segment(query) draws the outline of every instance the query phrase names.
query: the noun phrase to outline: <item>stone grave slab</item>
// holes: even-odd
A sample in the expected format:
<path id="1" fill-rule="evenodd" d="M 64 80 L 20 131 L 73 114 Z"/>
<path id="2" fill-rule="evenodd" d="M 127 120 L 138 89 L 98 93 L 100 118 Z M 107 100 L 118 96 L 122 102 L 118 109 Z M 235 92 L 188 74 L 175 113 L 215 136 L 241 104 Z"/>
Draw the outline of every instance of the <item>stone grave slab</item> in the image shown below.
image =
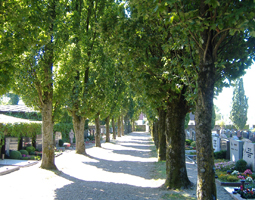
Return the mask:
<path id="1" fill-rule="evenodd" d="M 243 161 L 244 159 L 247 163 L 247 165 L 251 166 L 253 172 L 255 169 L 255 144 L 253 143 L 245 142 L 243 146 Z"/>
<path id="2" fill-rule="evenodd" d="M 62 138 L 62 133 L 60 132 L 56 132 L 55 135 L 55 142 L 56 146 L 59 146 L 59 140 L 63 139 Z"/>
<path id="3" fill-rule="evenodd" d="M 5 147 L 6 153 L 9 157 L 9 154 L 10 150 L 17 151 L 18 149 L 18 138 L 16 137 L 6 137 L 5 143 Z"/>
<path id="4" fill-rule="evenodd" d="M 243 141 L 231 139 L 230 142 L 230 157 L 231 161 L 234 161 L 235 162 L 243 158 L 243 143 L 244 143 Z"/>
<path id="5" fill-rule="evenodd" d="M 214 152 L 217 152 L 221 150 L 220 147 L 220 143 L 221 139 L 218 137 L 213 137 L 212 139 Z"/>
<path id="6" fill-rule="evenodd" d="M 220 144 L 220 149 L 224 151 L 226 151 L 226 159 L 230 159 L 230 141 L 227 139 L 221 139 Z"/>
<path id="7" fill-rule="evenodd" d="M 32 141 L 30 137 L 22 137 L 22 147 L 25 148 L 29 146 L 32 146 Z"/>
<path id="8" fill-rule="evenodd" d="M 42 145 L 43 139 L 42 134 L 38 135 L 36 137 L 36 149 L 39 149 L 37 150 L 42 151 Z"/>

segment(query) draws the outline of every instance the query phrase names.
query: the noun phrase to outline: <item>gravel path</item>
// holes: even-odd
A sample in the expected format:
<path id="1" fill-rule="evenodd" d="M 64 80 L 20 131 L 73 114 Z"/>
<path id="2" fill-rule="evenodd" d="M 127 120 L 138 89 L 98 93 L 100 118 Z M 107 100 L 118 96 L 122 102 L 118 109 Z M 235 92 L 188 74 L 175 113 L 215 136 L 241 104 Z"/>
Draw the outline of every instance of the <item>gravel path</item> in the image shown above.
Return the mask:
<path id="1" fill-rule="evenodd" d="M 41 199 L 48 200 L 52 199 L 65 200 L 80 200 L 82 199 L 91 200 L 160 200 L 172 193 L 176 193 L 175 191 L 168 191 L 161 188 L 164 181 L 163 179 L 155 180 L 151 178 L 151 174 L 156 161 L 156 157 L 151 157 L 150 148 L 153 144 L 148 133 L 131 133 L 131 134 L 118 138 L 111 143 L 102 143 L 102 148 L 86 146 L 86 152 L 89 156 L 78 155 L 73 151 L 67 151 L 60 156 L 56 158 L 56 165 L 61 172 L 55 172 L 44 170 L 39 168 L 40 164 L 25 168 L 22 168 L 18 171 L 0 177 L 0 193 L 1 199 L 13 199 L 18 200 Z M 187 162 L 187 168 L 189 177 L 192 182 L 196 182 L 196 165 Z M 218 199 L 228 200 L 232 199 L 221 186 L 217 186 L 218 192 Z M 177 193 L 185 194 L 195 197 L 195 188 L 179 192 Z"/>

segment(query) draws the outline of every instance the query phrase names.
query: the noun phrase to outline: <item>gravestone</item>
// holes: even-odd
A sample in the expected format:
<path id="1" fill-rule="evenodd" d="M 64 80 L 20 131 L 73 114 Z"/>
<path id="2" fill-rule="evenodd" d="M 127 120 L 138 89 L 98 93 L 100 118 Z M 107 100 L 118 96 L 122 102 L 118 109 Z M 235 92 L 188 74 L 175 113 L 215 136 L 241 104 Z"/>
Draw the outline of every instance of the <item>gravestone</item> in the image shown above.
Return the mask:
<path id="1" fill-rule="evenodd" d="M 213 146 L 214 152 L 217 152 L 221 150 L 220 147 L 220 140 L 222 140 L 218 137 L 213 137 L 212 143 L 213 141 Z"/>
<path id="2" fill-rule="evenodd" d="M 32 142 L 31 138 L 27 137 L 22 137 L 22 147 L 25 148 L 29 146 L 32 146 Z"/>
<path id="3" fill-rule="evenodd" d="M 71 144 L 73 144 L 74 133 L 72 129 L 71 130 L 69 133 L 70 143 Z"/>
<path id="4" fill-rule="evenodd" d="M 17 151 L 18 149 L 18 138 L 16 137 L 6 137 L 5 140 L 5 145 L 6 155 L 8 155 L 9 157 L 10 150 Z"/>
<path id="5" fill-rule="evenodd" d="M 185 130 L 186 139 L 190 139 L 190 132 L 187 130 Z"/>
<path id="6" fill-rule="evenodd" d="M 230 157 L 231 161 L 234 161 L 235 162 L 243 158 L 243 143 L 244 143 L 243 141 L 231 139 L 230 142 Z"/>
<path id="7" fill-rule="evenodd" d="M 226 159 L 230 159 L 230 141 L 227 139 L 221 139 L 220 144 L 220 149 L 224 151 L 226 151 Z"/>
<path id="8" fill-rule="evenodd" d="M 62 140 L 62 133 L 60 132 L 56 132 L 55 135 L 55 142 L 56 146 L 59 146 L 59 140 Z"/>
<path id="9" fill-rule="evenodd" d="M 249 135 L 247 131 L 246 133 L 244 130 L 243 134 L 243 138 L 249 139 Z"/>
<path id="10" fill-rule="evenodd" d="M 228 139 L 230 137 L 230 133 L 231 133 L 229 129 L 228 128 L 225 132 L 225 134 L 227 137 Z"/>
<path id="11" fill-rule="evenodd" d="M 39 149 L 37 150 L 42 151 L 42 142 L 43 138 L 41 133 L 40 135 L 36 135 L 36 149 Z"/>
<path id="12" fill-rule="evenodd" d="M 252 168 L 252 172 L 253 171 L 255 170 L 255 144 L 253 143 L 251 143 L 245 142 L 243 148 L 243 160 L 244 160 L 248 163 L 246 164 Z"/>
<path id="13" fill-rule="evenodd" d="M 192 128 L 191 133 L 191 139 L 194 141 L 196 141 L 196 134 L 194 130 Z"/>

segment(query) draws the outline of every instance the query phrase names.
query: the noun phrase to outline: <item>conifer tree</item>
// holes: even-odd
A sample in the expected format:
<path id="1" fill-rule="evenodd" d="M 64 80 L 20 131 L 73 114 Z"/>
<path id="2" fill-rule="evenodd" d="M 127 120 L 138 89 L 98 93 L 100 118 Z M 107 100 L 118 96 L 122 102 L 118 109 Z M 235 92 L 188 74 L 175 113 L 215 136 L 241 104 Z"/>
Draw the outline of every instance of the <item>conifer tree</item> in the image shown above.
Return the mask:
<path id="1" fill-rule="evenodd" d="M 246 123 L 247 119 L 248 101 L 247 97 L 246 97 L 243 85 L 243 79 L 241 78 L 242 79 L 237 79 L 233 94 L 232 103 L 232 109 L 230 113 L 230 118 L 234 124 L 236 128 L 241 129 L 243 129 Z"/>

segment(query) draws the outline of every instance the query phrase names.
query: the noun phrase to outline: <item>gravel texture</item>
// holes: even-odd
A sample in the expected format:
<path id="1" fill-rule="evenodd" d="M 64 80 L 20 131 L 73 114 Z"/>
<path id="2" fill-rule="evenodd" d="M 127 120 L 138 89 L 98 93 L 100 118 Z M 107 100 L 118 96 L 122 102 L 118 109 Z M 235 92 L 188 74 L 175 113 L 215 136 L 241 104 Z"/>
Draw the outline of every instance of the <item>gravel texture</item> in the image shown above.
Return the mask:
<path id="1" fill-rule="evenodd" d="M 155 162 L 158 160 L 154 157 L 151 157 L 151 147 L 153 144 L 148 133 L 132 133 L 128 135 L 120 137 L 110 143 L 102 143 L 102 148 L 93 147 L 88 145 L 86 149 L 87 156 L 75 154 L 74 150 L 67 151 L 60 156 L 56 158 L 55 162 L 59 171 L 54 172 L 47 170 L 40 169 L 40 163 L 30 167 L 22 168 L 18 171 L 0 177 L 0 193 L 1 199 L 13 199 L 17 200 L 22 199 L 26 200 L 33 199 L 41 199 L 48 200 L 52 199 L 65 200 L 83 200 L 81 199 L 91 200 L 154 200 L 166 199 L 167 195 L 174 193 L 182 194 L 191 197 L 195 197 L 196 190 L 195 188 L 183 191 L 176 191 L 166 190 L 161 187 L 165 181 L 162 179 L 155 180 L 151 178 L 151 174 L 154 168 Z M 196 165 L 187 162 L 188 176 L 193 183 L 196 183 Z M 228 200 L 232 199 L 228 193 L 221 186 L 217 185 L 218 199 Z"/>

